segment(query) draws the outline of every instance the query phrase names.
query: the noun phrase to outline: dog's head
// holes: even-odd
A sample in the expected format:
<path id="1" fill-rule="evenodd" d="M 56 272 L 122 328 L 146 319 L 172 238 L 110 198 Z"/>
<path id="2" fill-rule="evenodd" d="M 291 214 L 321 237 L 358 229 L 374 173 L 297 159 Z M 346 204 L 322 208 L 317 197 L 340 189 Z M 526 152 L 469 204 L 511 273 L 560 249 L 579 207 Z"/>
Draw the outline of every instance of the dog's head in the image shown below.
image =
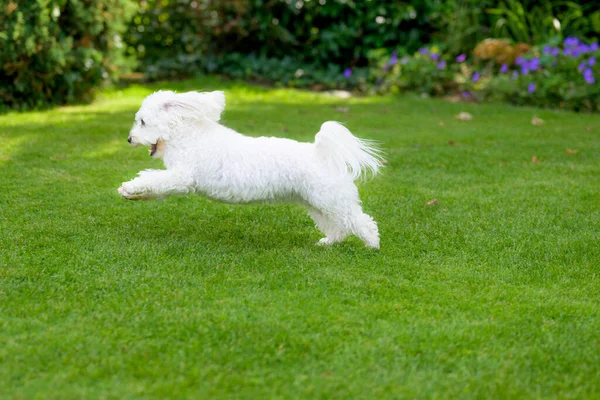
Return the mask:
<path id="1" fill-rule="evenodd" d="M 134 124 L 129 134 L 128 141 L 134 147 L 138 145 L 150 146 L 150 156 L 157 158 L 162 157 L 164 146 L 172 137 L 172 129 L 176 129 L 179 124 L 191 121 L 209 121 L 218 122 L 225 105 L 225 97 L 222 91 L 205 92 L 205 93 L 198 92 L 176 93 L 172 91 L 158 91 L 145 98 L 140 109 L 136 114 Z"/>

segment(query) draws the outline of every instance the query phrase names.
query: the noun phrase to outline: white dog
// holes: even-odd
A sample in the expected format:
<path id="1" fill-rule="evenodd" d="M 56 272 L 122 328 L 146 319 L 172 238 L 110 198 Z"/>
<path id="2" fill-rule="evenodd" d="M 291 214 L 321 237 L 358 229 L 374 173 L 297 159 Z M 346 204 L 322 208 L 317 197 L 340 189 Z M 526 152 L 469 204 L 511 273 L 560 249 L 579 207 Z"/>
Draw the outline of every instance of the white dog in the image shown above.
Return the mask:
<path id="1" fill-rule="evenodd" d="M 215 200 L 232 203 L 271 202 L 290 202 L 304 205 L 318 228 L 326 235 L 318 244 L 329 244 L 341 241 L 350 234 L 356 234 L 368 247 L 379 248 L 379 235 L 376 222 L 362 210 L 357 188 L 354 181 L 369 174 L 376 175 L 381 167 L 380 152 L 372 142 L 355 138 L 348 129 L 336 122 L 324 122 L 313 143 L 301 143 L 290 139 L 270 137 L 247 137 L 218 123 L 225 106 L 225 94 L 220 91 L 202 93 L 192 92 L 177 94 L 171 91 L 159 91 L 148 96 L 137 113 L 128 140 L 133 146 L 142 145 L 150 146 L 150 156 L 157 158 L 162 157 L 167 170 L 147 170 L 140 172 L 137 178 L 122 184 L 117 193 L 129 200 L 154 198 L 175 194 L 199 193 Z"/>

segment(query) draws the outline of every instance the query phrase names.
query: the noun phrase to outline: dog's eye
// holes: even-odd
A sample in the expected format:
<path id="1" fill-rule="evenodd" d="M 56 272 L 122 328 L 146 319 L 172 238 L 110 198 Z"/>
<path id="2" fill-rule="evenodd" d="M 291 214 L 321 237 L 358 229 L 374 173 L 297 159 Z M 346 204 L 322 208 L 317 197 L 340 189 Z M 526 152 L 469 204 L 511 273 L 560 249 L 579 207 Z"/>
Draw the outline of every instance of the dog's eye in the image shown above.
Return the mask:
<path id="1" fill-rule="evenodd" d="M 141 119 L 141 126 L 145 126 L 145 123 L 143 119 Z"/>

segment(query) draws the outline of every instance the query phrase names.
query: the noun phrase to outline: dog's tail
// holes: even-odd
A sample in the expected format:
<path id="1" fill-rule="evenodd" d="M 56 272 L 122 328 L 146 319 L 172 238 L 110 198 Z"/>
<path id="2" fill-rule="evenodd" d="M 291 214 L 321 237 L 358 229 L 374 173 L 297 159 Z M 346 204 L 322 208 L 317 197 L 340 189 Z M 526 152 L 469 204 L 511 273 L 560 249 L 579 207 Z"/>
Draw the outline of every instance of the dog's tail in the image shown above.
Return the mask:
<path id="1" fill-rule="evenodd" d="M 381 158 L 382 152 L 375 142 L 357 138 L 344 126 L 337 122 L 329 121 L 322 124 L 320 131 L 315 135 L 315 145 L 318 157 L 332 168 L 343 174 L 349 174 L 355 180 L 368 177 L 369 175 L 373 177 L 379 173 L 379 169 L 383 166 Z"/>

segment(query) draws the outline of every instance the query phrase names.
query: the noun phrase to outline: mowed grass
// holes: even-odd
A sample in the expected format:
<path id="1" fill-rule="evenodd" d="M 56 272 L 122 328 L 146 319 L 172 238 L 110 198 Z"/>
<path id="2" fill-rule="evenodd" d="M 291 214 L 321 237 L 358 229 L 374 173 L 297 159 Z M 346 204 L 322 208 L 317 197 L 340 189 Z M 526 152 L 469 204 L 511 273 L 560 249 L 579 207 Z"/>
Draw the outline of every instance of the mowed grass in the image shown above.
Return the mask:
<path id="1" fill-rule="evenodd" d="M 379 398 L 600 398 L 600 117 L 497 105 L 458 104 L 409 96 L 342 99 L 327 95 L 289 90 L 272 90 L 208 78 L 172 84 L 133 87 L 104 93 L 93 105 L 58 108 L 53 111 L 0 115 L 0 397 L 4 399 L 267 398 L 373 399 Z M 381 251 L 367 250 L 356 237 L 329 248 L 314 246 L 321 236 L 303 209 L 294 206 L 224 205 L 194 196 L 147 202 L 128 202 L 117 196 L 117 187 L 143 169 L 163 167 L 143 149 L 132 149 L 125 140 L 142 97 L 161 86 L 179 90 L 225 89 L 228 101 L 223 123 L 249 135 L 275 135 L 310 142 L 324 120 L 342 120 L 357 136 L 381 141 L 387 153 L 384 173 L 360 187 L 364 209 L 380 223 Z M 459 122 L 454 116 L 463 110 L 473 114 L 472 122 Z M 542 127 L 530 124 L 534 114 L 546 121 Z"/>

